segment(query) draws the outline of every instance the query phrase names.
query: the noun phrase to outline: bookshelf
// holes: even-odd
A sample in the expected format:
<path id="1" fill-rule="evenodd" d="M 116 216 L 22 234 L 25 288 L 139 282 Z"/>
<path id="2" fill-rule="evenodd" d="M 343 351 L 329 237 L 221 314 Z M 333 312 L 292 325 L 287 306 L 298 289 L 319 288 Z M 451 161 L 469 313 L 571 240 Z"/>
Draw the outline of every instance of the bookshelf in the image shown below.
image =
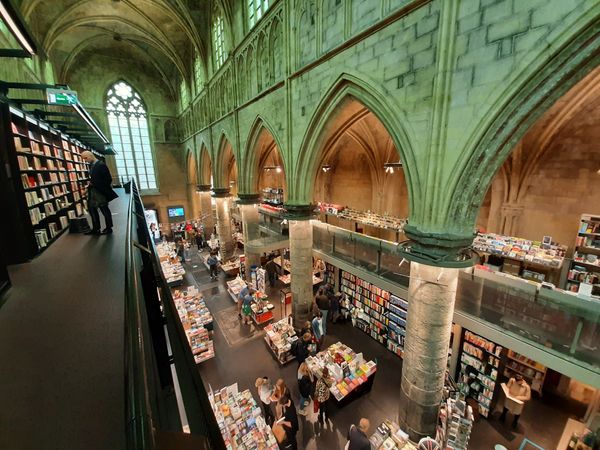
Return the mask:
<path id="1" fill-rule="evenodd" d="M 600 285 L 600 215 L 584 214 L 581 217 L 578 232 L 575 243 L 575 249 L 572 260 L 570 263 L 565 289 L 574 292 L 579 292 L 582 284 Z"/>
<path id="2" fill-rule="evenodd" d="M 341 289 L 351 300 L 354 307 L 362 312 L 355 315 L 354 325 L 388 348 L 392 352 L 401 357 L 403 356 L 406 321 L 408 309 L 408 302 L 348 272 L 341 270 Z"/>
<path id="3" fill-rule="evenodd" d="M 505 367 L 504 374 L 507 378 L 515 377 L 517 374 L 522 375 L 525 380 L 530 384 L 531 390 L 535 391 L 542 396 L 542 390 L 547 370 L 546 367 L 535 361 L 511 350 L 507 351 L 507 362 Z"/>
<path id="4" fill-rule="evenodd" d="M 5 138 L 0 140 L 2 162 L 6 168 L 6 176 L 1 180 L 3 189 L 2 199 L 14 213 L 8 218 L 12 223 L 4 225 L 3 230 L 10 239 L 6 239 L 7 257 L 9 264 L 27 261 L 49 247 L 69 227 L 69 220 L 82 215 L 86 212 L 87 184 L 89 180 L 88 165 L 82 159 L 81 154 L 87 147 L 43 122 L 16 108 L 5 104 L 0 104 L 0 112 L 2 119 L 1 134 Z"/>
<path id="5" fill-rule="evenodd" d="M 462 390 L 465 395 L 472 398 L 477 401 L 479 413 L 487 418 L 491 410 L 497 383 L 498 375 L 502 361 L 500 356 L 504 348 L 470 331 L 465 329 L 462 336 L 462 350 L 460 360 L 460 371 L 458 379 L 462 386 Z"/>

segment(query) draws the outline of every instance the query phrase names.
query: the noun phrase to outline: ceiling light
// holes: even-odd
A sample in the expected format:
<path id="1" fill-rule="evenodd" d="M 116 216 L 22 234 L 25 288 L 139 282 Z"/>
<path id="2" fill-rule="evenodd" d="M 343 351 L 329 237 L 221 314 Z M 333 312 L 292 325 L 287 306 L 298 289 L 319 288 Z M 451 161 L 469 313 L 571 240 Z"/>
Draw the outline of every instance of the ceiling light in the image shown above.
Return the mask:
<path id="1" fill-rule="evenodd" d="M 392 174 L 397 170 L 401 169 L 403 165 L 402 164 L 401 162 L 393 163 L 388 163 L 385 163 L 383 167 L 384 167 L 386 173 L 388 173 Z"/>
<path id="2" fill-rule="evenodd" d="M 326 173 L 327 172 L 331 171 L 332 170 L 332 166 L 327 164 L 326 164 L 321 167 L 322 171 Z"/>
<path id="3" fill-rule="evenodd" d="M 279 166 L 265 166 L 263 169 L 267 172 L 272 171 L 270 170 L 274 170 L 278 173 L 280 173 L 282 172 L 282 168 Z"/>
<path id="4" fill-rule="evenodd" d="M 17 13 L 12 6 L 7 0 L 0 0 L 0 14 L 3 20 L 21 46 L 31 55 L 35 55 L 36 53 L 35 44 L 32 39 L 28 34 L 24 26 Z"/>

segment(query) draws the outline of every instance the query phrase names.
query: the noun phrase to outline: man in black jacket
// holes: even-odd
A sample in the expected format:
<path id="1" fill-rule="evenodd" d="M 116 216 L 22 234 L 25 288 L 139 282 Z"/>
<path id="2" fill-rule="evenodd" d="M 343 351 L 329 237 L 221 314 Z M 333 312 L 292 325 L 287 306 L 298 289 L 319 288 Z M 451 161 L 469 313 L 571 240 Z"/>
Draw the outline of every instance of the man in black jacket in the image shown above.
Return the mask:
<path id="1" fill-rule="evenodd" d="M 108 168 L 104 162 L 97 159 L 93 153 L 85 150 L 82 154 L 82 158 L 90 164 L 90 181 L 88 187 L 88 208 L 92 221 L 92 229 L 85 234 L 111 234 L 113 225 L 111 212 L 108 206 L 109 202 L 118 196 L 111 187 L 112 181 L 112 177 Z M 105 229 L 100 232 L 100 219 L 98 209 L 101 211 L 105 221 Z"/>

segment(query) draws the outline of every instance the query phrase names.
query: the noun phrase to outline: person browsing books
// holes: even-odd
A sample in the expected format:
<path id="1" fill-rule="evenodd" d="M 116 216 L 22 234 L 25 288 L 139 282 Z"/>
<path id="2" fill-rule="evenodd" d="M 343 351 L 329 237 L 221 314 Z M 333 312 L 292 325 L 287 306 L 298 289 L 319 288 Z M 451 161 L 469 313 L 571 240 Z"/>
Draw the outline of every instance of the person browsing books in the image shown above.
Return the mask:
<path id="1" fill-rule="evenodd" d="M 112 176 L 108 168 L 104 162 L 97 159 L 95 155 L 90 151 L 84 151 L 81 155 L 83 160 L 90 164 L 89 174 L 90 178 L 87 195 L 87 206 L 92 222 L 92 228 L 84 234 L 96 235 L 112 233 L 113 224 L 112 215 L 108 205 L 110 201 L 114 200 L 118 196 L 112 188 Z M 98 210 L 102 213 L 105 223 L 105 227 L 101 232 L 100 227 L 100 218 Z"/>

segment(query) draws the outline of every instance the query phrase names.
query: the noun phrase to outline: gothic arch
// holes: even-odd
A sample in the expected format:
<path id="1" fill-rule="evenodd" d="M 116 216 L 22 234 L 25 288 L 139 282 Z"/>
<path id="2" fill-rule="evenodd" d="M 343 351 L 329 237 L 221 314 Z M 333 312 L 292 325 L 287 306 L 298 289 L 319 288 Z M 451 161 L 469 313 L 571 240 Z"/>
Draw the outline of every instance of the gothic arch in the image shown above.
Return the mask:
<path id="1" fill-rule="evenodd" d="M 196 186 L 198 183 L 198 171 L 197 160 L 196 155 L 194 150 L 188 148 L 187 150 L 186 165 L 187 183 Z"/>
<path id="2" fill-rule="evenodd" d="M 218 148 L 215 159 L 215 165 L 213 174 L 214 186 L 216 188 L 230 188 L 230 181 L 231 183 L 230 175 L 236 163 L 236 158 L 232 143 L 223 131 L 219 140 Z"/>
<path id="3" fill-rule="evenodd" d="M 212 162 L 211 158 L 210 153 L 203 142 L 200 147 L 198 158 L 198 181 L 200 185 L 206 186 L 211 185 L 212 171 Z"/>
<path id="4" fill-rule="evenodd" d="M 481 204 L 493 177 L 498 171 L 515 146 L 535 122 L 561 97 L 600 64 L 600 17 L 595 16 L 593 22 L 573 36 L 557 51 L 552 54 L 544 55 L 540 64 L 530 66 L 526 72 L 519 77 L 519 83 L 513 83 L 507 89 L 495 114 L 484 117 L 480 124 L 470 138 L 453 173 L 448 189 L 451 193 L 444 212 L 440 212 L 448 217 L 448 221 L 467 224 L 474 224 Z"/>
<path id="5" fill-rule="evenodd" d="M 331 119 L 335 116 L 336 110 L 347 100 L 353 98 L 368 108 L 383 125 L 391 137 L 403 163 L 409 196 L 409 209 L 413 210 L 413 202 L 419 188 L 417 168 L 412 147 L 407 131 L 398 118 L 404 115 L 386 100 L 384 95 L 362 80 L 352 75 L 342 74 L 325 95 L 316 109 L 307 128 L 300 148 L 298 163 L 295 174 L 290 177 L 288 197 L 292 203 L 305 204 L 312 203 L 314 184 L 324 149 L 323 138 L 327 132 L 326 128 Z"/>
<path id="6" fill-rule="evenodd" d="M 269 123 L 258 114 L 253 123 L 246 141 L 246 146 L 240 174 L 239 187 L 240 192 L 252 194 L 258 192 L 259 176 L 261 152 L 258 147 L 260 139 L 263 133 L 268 133 L 273 140 L 281 156 L 283 166 L 284 175 L 288 174 L 286 161 L 283 154 L 280 140 Z"/>

